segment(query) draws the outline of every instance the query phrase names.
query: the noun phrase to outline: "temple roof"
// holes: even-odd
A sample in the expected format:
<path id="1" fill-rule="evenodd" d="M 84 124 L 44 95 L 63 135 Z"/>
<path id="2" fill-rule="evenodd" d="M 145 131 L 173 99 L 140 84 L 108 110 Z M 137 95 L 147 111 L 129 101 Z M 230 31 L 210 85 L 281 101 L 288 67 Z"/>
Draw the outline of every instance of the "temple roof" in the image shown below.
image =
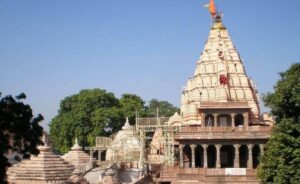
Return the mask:
<path id="1" fill-rule="evenodd" d="M 115 157 L 119 157 L 117 158 L 121 160 L 125 160 L 128 158 L 136 159 L 136 156 L 139 155 L 140 147 L 140 143 L 139 139 L 135 134 L 133 127 L 129 124 L 128 118 L 127 118 L 125 123 L 121 130 L 117 133 L 109 148 L 106 153 L 106 160 L 112 160 L 114 156 Z"/>
<path id="2" fill-rule="evenodd" d="M 55 184 L 65 183 L 72 174 L 74 167 L 65 161 L 58 155 L 52 152 L 51 147 L 48 146 L 44 136 L 43 140 L 45 144 L 43 146 L 39 146 L 38 148 L 40 152 L 38 156 L 33 156 L 28 160 L 24 160 L 19 164 L 15 166 L 9 170 L 8 175 L 9 180 L 18 183 L 26 182 L 31 183 L 29 182 L 48 183 L 57 183 Z"/>
<path id="3" fill-rule="evenodd" d="M 62 156 L 63 159 L 71 164 L 75 167 L 79 167 L 82 172 L 86 170 L 89 165 L 90 160 L 90 156 L 83 151 L 81 146 L 78 143 L 77 137 L 73 146 L 69 152 Z"/>

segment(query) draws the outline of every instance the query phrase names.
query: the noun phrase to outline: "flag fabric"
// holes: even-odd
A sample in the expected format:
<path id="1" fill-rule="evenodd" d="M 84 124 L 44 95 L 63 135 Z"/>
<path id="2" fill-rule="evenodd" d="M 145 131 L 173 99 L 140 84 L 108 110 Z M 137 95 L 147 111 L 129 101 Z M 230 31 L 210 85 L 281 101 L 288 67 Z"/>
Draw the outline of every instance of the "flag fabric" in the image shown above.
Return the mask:
<path id="1" fill-rule="evenodd" d="M 216 15 L 216 9 L 215 5 L 214 0 L 210 0 L 209 6 L 208 9 L 209 7 L 209 12 L 210 12 L 212 16 Z"/>

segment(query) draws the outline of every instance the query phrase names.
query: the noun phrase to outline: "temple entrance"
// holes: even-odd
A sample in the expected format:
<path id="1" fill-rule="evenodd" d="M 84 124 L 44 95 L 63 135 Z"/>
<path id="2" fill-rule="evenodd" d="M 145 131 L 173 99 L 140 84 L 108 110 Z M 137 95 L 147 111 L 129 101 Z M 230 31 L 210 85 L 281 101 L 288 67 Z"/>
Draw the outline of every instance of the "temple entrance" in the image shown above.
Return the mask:
<path id="1" fill-rule="evenodd" d="M 226 127 L 231 126 L 231 119 L 230 115 L 224 114 L 219 116 L 218 126 L 222 127 Z"/>
<path id="2" fill-rule="evenodd" d="M 245 125 L 244 124 L 244 118 L 242 114 L 237 114 L 235 117 L 235 126 Z"/>
<path id="3" fill-rule="evenodd" d="M 234 166 L 234 155 L 235 150 L 233 146 L 231 145 L 224 145 L 221 147 L 220 154 L 221 168 L 233 168 Z"/>
<path id="4" fill-rule="evenodd" d="M 207 149 L 207 159 L 208 163 L 207 164 L 208 168 L 215 168 L 216 166 L 216 150 L 215 146 L 211 145 L 209 145 Z"/>
<path id="5" fill-rule="evenodd" d="M 260 149 L 258 145 L 255 145 L 253 148 L 253 168 L 258 168 L 256 167 L 260 164 L 259 163 Z"/>
<path id="6" fill-rule="evenodd" d="M 200 168 L 203 167 L 203 150 L 202 146 L 198 145 L 197 145 L 195 149 L 195 166 L 196 168 Z"/>
<path id="7" fill-rule="evenodd" d="M 248 154 L 248 149 L 246 145 L 242 145 L 240 148 L 239 153 L 240 153 L 239 158 L 240 156 L 240 168 L 247 168 Z"/>
<path id="8" fill-rule="evenodd" d="M 98 154 L 98 158 L 100 155 L 101 159 L 100 157 L 101 161 L 105 161 L 106 155 L 107 150 L 105 150 L 101 152 L 101 155 Z M 99 150 L 98 151 L 99 153 Z M 98 159 L 99 161 L 99 158 Z"/>
<path id="9" fill-rule="evenodd" d="M 212 114 L 208 114 L 205 119 L 205 126 L 210 126 L 210 127 L 214 126 L 214 116 Z"/>
<path id="10" fill-rule="evenodd" d="M 184 167 L 187 168 L 191 167 L 191 147 L 189 145 L 185 145 L 183 149 L 183 159 Z"/>

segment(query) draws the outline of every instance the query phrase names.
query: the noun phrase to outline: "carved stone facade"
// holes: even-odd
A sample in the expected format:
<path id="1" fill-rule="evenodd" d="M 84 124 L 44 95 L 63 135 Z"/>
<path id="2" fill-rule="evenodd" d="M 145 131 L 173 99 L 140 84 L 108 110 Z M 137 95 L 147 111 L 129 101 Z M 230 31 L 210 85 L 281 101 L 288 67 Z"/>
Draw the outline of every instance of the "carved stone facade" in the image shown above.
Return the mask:
<path id="1" fill-rule="evenodd" d="M 208 39 L 196 67 L 193 77 L 189 79 L 186 86 L 183 90 L 181 101 L 181 112 L 182 120 L 179 126 L 179 130 L 174 137 L 176 145 L 174 146 L 177 151 L 179 163 L 176 165 L 163 167 L 161 171 L 162 178 L 157 178 L 157 182 L 174 183 L 261 183 L 256 177 L 256 168 L 259 163 L 259 156 L 264 153 L 264 146 L 270 136 L 273 123 L 272 118 L 266 114 L 260 115 L 259 100 L 258 92 L 252 80 L 247 76 L 241 59 L 229 36 L 227 29 L 223 24 L 220 17 L 217 17 L 210 31 Z"/>
<path id="2" fill-rule="evenodd" d="M 257 90 L 253 82 L 246 74 L 242 61 L 238 52 L 231 41 L 228 31 L 222 24 L 222 22 L 216 22 L 210 31 L 209 36 L 199 60 L 197 63 L 196 69 L 193 77 L 189 79 L 185 87 L 182 92 L 181 107 L 181 112 L 184 119 L 188 124 L 203 124 L 205 120 L 204 117 L 199 114 L 199 108 L 209 105 L 210 107 L 214 103 L 224 106 L 223 108 L 240 108 L 238 107 L 249 108 L 249 120 L 254 123 L 259 122 L 260 109 L 259 108 L 259 98 Z"/>

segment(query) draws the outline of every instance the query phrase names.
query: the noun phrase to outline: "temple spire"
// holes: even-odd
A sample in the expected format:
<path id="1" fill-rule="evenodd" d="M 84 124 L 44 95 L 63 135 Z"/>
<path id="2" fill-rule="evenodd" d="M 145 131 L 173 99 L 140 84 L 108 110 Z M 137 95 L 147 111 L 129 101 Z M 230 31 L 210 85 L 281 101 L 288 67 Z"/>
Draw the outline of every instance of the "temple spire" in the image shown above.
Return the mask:
<path id="1" fill-rule="evenodd" d="M 222 21 L 223 13 L 217 9 L 216 5 L 215 4 L 214 0 L 210 0 L 209 4 L 204 5 L 204 7 L 208 8 L 209 13 L 211 14 L 212 22 L 213 26 L 212 26 L 213 28 L 215 24 L 219 24 L 218 28 L 219 27 L 223 27 L 221 28 L 225 27 L 222 25 Z"/>

